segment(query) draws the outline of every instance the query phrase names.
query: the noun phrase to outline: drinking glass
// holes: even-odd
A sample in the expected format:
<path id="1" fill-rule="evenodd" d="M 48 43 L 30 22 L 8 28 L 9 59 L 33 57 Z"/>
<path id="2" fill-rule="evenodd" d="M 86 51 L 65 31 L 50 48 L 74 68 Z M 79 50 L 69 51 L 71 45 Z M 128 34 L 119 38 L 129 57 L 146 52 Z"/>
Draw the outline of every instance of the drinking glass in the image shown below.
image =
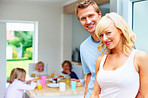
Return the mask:
<path id="1" fill-rule="evenodd" d="M 54 73 L 51 73 L 51 78 L 55 77 L 54 76 Z"/>
<path id="2" fill-rule="evenodd" d="M 37 80 L 37 89 L 42 89 L 42 80 Z"/>
<path id="3" fill-rule="evenodd" d="M 76 89 L 76 81 L 71 81 L 71 89 L 74 90 Z"/>
<path id="4" fill-rule="evenodd" d="M 70 84 L 70 76 L 66 76 L 66 84 Z"/>
<path id="5" fill-rule="evenodd" d="M 61 91 L 65 91 L 66 87 L 66 86 L 65 82 L 60 82 L 59 85 L 59 90 Z"/>
<path id="6" fill-rule="evenodd" d="M 42 86 L 45 87 L 46 83 L 46 75 L 41 75 L 40 78 L 42 81 Z"/>

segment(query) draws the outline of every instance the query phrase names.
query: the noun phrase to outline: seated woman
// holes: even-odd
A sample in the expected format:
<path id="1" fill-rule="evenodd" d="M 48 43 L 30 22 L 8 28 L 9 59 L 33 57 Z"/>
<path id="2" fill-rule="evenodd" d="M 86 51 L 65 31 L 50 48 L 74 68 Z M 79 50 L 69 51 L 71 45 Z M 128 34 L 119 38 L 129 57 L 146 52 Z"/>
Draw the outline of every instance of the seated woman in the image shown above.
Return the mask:
<path id="1" fill-rule="evenodd" d="M 38 61 L 40 62 L 36 63 L 35 67 L 35 71 L 31 74 L 33 75 L 37 75 L 37 76 L 41 75 L 45 75 L 46 73 L 44 71 L 44 63 L 42 61 Z"/>
<path id="2" fill-rule="evenodd" d="M 62 64 L 63 71 L 62 72 L 62 73 L 70 76 L 71 78 L 78 79 L 77 74 L 76 76 L 75 72 L 71 71 L 72 67 L 72 65 L 70 61 L 65 60 Z"/>

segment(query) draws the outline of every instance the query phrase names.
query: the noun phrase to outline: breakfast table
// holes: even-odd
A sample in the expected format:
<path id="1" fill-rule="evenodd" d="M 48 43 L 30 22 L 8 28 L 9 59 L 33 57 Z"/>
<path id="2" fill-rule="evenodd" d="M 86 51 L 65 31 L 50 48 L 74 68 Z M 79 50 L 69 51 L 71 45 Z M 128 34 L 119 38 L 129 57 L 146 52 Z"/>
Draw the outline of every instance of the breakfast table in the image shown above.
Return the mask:
<path id="1" fill-rule="evenodd" d="M 52 79 L 50 76 L 47 76 L 46 83 L 45 87 L 42 87 L 42 89 L 38 89 L 36 88 L 33 90 L 28 90 L 24 93 L 26 93 L 25 98 L 77 98 L 75 97 L 79 98 L 83 98 L 84 97 L 84 93 L 85 87 L 82 85 L 77 85 L 75 90 L 73 90 L 72 91 L 71 86 L 70 84 L 66 84 L 66 86 L 65 91 L 61 91 L 60 92 L 59 87 L 50 87 L 49 84 L 52 84 L 51 78 Z M 66 82 L 66 79 L 64 78 L 60 78 L 62 79 L 59 79 L 57 83 L 59 84 L 61 82 Z"/>

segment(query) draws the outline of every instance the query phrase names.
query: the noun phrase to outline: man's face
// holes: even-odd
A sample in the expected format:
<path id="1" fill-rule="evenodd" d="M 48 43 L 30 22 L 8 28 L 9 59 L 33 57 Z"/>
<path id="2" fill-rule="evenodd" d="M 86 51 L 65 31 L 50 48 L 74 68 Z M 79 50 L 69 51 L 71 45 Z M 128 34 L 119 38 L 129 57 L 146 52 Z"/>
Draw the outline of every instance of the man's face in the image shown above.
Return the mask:
<path id="1" fill-rule="evenodd" d="M 91 5 L 90 5 L 87 7 L 82 9 L 78 9 L 78 17 L 80 21 L 80 22 L 85 30 L 91 33 L 94 33 L 95 31 L 96 26 L 98 22 L 101 18 L 101 12 L 99 13 L 96 12 L 95 8 Z"/>

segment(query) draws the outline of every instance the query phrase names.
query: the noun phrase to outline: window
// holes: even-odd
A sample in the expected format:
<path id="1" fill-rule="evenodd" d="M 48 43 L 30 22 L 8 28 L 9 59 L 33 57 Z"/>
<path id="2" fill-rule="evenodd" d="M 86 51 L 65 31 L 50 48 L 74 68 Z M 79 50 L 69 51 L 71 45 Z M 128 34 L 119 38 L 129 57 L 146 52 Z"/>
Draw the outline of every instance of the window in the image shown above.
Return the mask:
<path id="1" fill-rule="evenodd" d="M 133 29 L 134 33 L 136 33 L 136 42 L 135 44 L 137 49 L 144 51 L 148 53 L 148 45 L 146 44 L 148 41 L 146 37 L 148 36 L 148 34 L 146 30 L 146 27 L 148 27 L 148 19 L 146 18 L 148 14 L 147 12 L 148 8 L 148 1 L 146 0 L 124 0 L 123 4 L 122 4 L 119 6 L 123 6 L 122 13 L 124 19 L 128 22 L 129 26 Z"/>
<path id="2" fill-rule="evenodd" d="M 33 63 L 34 62 L 38 59 L 37 56 L 37 47 L 36 49 L 38 43 L 37 38 L 37 31 L 36 26 L 37 28 L 37 23 L 35 22 L 20 22 L 16 21 L 14 22 L 6 22 L 6 44 L 7 42 L 6 51 L 6 60 L 7 58 L 6 66 L 7 64 L 6 72 L 7 80 L 9 79 L 10 73 L 12 69 L 17 67 L 25 69 L 28 75 L 28 73 L 29 63 Z"/>
<path id="3" fill-rule="evenodd" d="M 148 39 L 147 40 L 148 34 L 147 30 L 148 24 L 148 18 L 147 20 L 148 12 L 147 14 L 148 6 L 148 1 L 146 0 L 147 1 L 142 1 L 138 0 L 138 1 L 133 2 L 132 7 L 133 9 L 132 13 L 133 11 L 133 20 L 132 24 L 133 30 L 136 34 L 136 48 L 140 50 L 142 50 L 148 53 L 148 43 L 147 45 Z"/>

